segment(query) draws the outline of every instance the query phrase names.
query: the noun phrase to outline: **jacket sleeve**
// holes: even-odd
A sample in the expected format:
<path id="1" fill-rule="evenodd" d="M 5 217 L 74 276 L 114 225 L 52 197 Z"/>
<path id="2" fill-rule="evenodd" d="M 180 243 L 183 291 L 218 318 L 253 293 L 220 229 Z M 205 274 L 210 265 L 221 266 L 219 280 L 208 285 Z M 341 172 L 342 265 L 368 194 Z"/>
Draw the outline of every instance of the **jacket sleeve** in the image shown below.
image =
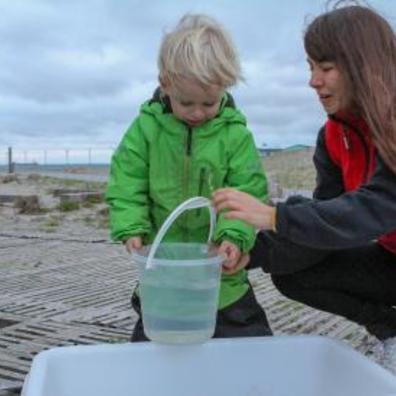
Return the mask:
<path id="1" fill-rule="evenodd" d="M 326 148 L 325 139 L 325 127 L 322 127 L 319 132 L 316 144 L 316 147 L 313 159 L 316 171 L 316 186 L 313 194 L 313 198 L 322 200 L 336 197 L 345 192 L 343 182 L 341 170 L 332 160 Z"/>
<path id="2" fill-rule="evenodd" d="M 371 181 L 352 192 L 347 192 L 329 200 L 317 200 L 307 203 L 298 204 L 291 206 L 281 203 L 277 205 L 277 232 L 282 236 L 298 244 L 320 249 L 338 249 L 355 247 L 366 244 L 384 234 L 396 229 L 396 177 L 378 155 L 376 161 L 377 165 Z"/>
<path id="3" fill-rule="evenodd" d="M 232 187 L 250 194 L 263 201 L 267 201 L 267 181 L 263 171 L 263 166 L 255 145 L 251 133 L 247 130 L 245 126 L 240 126 L 241 130 L 239 136 L 233 136 L 228 144 L 230 150 L 229 157 L 228 170 L 226 178 L 226 187 Z M 218 217 L 214 238 L 214 242 L 219 243 L 224 240 L 228 240 L 238 245 L 243 252 L 247 252 L 253 247 L 256 234 L 255 228 L 240 220 L 231 220 L 225 219 L 221 213 Z M 240 131 L 231 131 L 235 133 Z"/>
<path id="4" fill-rule="evenodd" d="M 148 198 L 148 152 L 147 143 L 139 125 L 139 117 L 133 123 L 124 136 L 119 146 L 112 157 L 110 175 L 106 195 L 106 199 L 110 208 L 110 219 L 111 237 L 115 240 L 125 240 L 130 237 L 139 235 L 142 236 L 150 232 L 151 226 L 148 210 L 149 205 Z"/>

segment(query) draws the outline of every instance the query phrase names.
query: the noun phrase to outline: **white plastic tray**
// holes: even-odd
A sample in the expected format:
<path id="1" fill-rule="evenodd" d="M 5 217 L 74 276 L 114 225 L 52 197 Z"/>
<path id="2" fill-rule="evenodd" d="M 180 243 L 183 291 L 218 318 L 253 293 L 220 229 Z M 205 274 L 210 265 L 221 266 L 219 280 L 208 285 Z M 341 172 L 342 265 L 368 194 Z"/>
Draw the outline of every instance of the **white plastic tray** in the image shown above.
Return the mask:
<path id="1" fill-rule="evenodd" d="M 154 343 L 114 344 L 88 346 L 60 347 L 40 353 L 34 360 L 22 392 L 23 396 L 244 396 L 396 396 L 396 377 L 362 355 L 340 342 L 317 336 L 296 336 L 292 337 L 266 337 L 212 340 L 202 345 L 178 346 L 159 345 Z"/>

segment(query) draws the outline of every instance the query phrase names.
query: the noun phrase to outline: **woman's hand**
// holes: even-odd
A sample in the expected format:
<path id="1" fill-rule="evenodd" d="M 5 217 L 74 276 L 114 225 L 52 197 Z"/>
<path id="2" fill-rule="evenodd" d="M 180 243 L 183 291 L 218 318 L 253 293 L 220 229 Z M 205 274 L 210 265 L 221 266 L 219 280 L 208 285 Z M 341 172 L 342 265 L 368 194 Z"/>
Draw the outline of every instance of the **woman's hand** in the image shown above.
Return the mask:
<path id="1" fill-rule="evenodd" d="M 228 211 L 224 213 L 224 217 L 228 219 L 238 219 L 246 222 L 258 229 L 267 230 L 275 230 L 275 226 L 276 208 L 266 205 L 254 197 L 246 193 L 230 188 L 224 188 L 214 192 L 212 200 L 217 213 L 228 208 Z"/>

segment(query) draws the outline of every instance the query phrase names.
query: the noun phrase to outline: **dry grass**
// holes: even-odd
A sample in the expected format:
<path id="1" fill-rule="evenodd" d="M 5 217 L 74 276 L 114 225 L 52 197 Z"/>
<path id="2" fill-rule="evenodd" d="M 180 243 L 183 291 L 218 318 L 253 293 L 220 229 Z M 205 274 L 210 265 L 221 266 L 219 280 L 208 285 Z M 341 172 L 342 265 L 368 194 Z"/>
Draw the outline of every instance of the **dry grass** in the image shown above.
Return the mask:
<path id="1" fill-rule="evenodd" d="M 276 184 L 285 189 L 299 189 L 312 191 L 315 185 L 315 170 L 312 161 L 313 153 L 313 149 L 309 149 L 293 152 L 278 152 L 263 159 L 264 168 L 271 184 Z"/>

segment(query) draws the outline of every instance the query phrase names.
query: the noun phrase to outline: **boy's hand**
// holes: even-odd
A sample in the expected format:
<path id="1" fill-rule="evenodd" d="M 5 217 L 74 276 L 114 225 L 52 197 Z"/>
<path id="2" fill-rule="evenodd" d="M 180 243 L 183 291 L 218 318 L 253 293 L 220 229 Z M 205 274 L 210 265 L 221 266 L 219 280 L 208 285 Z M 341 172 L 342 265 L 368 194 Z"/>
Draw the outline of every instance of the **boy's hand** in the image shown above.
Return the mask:
<path id="1" fill-rule="evenodd" d="M 228 241 L 223 241 L 220 245 L 218 249 L 218 253 L 226 255 L 226 260 L 222 266 L 223 273 L 227 274 L 231 274 L 237 271 L 238 264 L 241 257 L 241 252 L 238 246 Z"/>
<path id="2" fill-rule="evenodd" d="M 130 238 L 125 242 L 126 251 L 127 249 L 128 253 L 132 253 L 132 251 L 140 249 L 142 246 L 142 241 L 141 237 L 137 236 Z"/>
<path id="3" fill-rule="evenodd" d="M 239 260 L 232 270 L 227 270 L 225 271 L 223 267 L 223 272 L 227 274 L 231 274 L 235 273 L 244 268 L 247 266 L 250 260 L 250 255 L 248 254 L 242 254 Z"/>

